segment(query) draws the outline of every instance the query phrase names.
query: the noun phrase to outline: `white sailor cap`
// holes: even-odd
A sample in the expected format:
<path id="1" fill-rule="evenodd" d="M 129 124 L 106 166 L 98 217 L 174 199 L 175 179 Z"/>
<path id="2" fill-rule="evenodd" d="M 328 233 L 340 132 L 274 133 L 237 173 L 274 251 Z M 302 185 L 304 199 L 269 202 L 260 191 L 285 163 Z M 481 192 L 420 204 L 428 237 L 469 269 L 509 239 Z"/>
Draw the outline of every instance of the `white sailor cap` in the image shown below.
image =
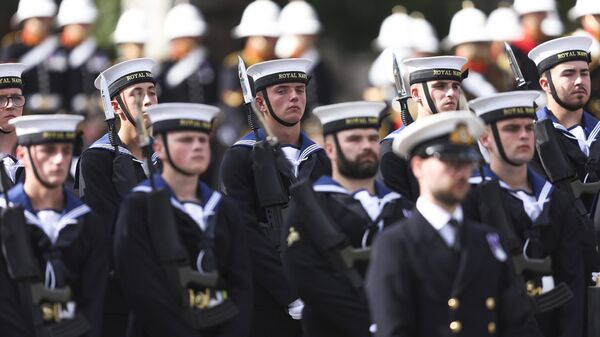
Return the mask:
<path id="1" fill-rule="evenodd" d="M 530 118 L 535 119 L 535 114 L 534 101 L 539 96 L 539 92 L 534 90 L 527 91 L 513 91 L 493 94 L 489 96 L 476 99 L 469 101 L 469 108 L 473 110 L 477 116 L 481 118 L 488 124 L 501 120 L 515 118 Z"/>
<path id="2" fill-rule="evenodd" d="M 113 40 L 116 44 L 125 43 L 135 43 L 144 44 L 148 40 L 148 36 L 147 32 L 148 28 L 146 13 L 142 9 L 131 8 L 122 13 L 118 20 L 113 36 Z"/>
<path id="3" fill-rule="evenodd" d="M 410 85 L 416 83 L 439 80 L 450 80 L 461 81 L 468 76 L 468 71 L 463 72 L 461 71 L 462 67 L 466 64 L 467 60 L 466 58 L 457 56 L 436 56 L 434 57 L 412 58 L 404 60 L 403 63 L 407 68 L 409 73 L 409 81 Z"/>
<path id="4" fill-rule="evenodd" d="M 56 3 L 52 0 L 20 0 L 17 11 L 15 15 L 16 19 L 19 23 L 26 19 L 38 17 L 46 17 L 51 18 L 56 14 L 57 8 Z"/>
<path id="5" fill-rule="evenodd" d="M 569 36 L 551 40 L 541 44 L 532 49 L 527 56 L 536 64 L 539 74 L 541 74 L 547 70 L 550 69 L 558 64 L 570 61 L 581 60 L 590 63 L 590 55 L 589 53 L 592 42 L 591 38 L 587 36 Z"/>
<path id="6" fill-rule="evenodd" d="M 207 29 L 207 25 L 202 14 L 195 5 L 187 3 L 183 3 L 173 7 L 167 14 L 165 18 L 164 25 L 165 36 L 170 40 L 183 37 L 198 37 L 203 36 Z"/>
<path id="7" fill-rule="evenodd" d="M 514 0 L 513 7 L 518 14 L 521 15 L 538 12 L 547 12 L 556 11 L 556 4 L 555 0 Z"/>
<path id="8" fill-rule="evenodd" d="M 297 82 L 306 84 L 308 82 L 309 78 L 307 74 L 307 70 L 311 62 L 309 59 L 299 58 L 291 58 L 287 59 L 283 59 L 267 61 L 255 64 L 249 67 L 247 70 L 248 75 L 252 77 L 254 83 L 255 93 L 269 86 L 281 83 Z"/>
<path id="9" fill-rule="evenodd" d="M 60 5 L 57 16 L 57 22 L 59 27 L 72 24 L 93 24 L 96 20 L 98 12 L 94 1 L 90 0 L 63 0 Z"/>
<path id="10" fill-rule="evenodd" d="M 428 157 L 433 155 L 441 160 L 480 161 L 481 157 L 476 148 L 476 140 L 483 133 L 485 126 L 482 120 L 469 111 L 454 111 L 441 114 L 436 114 L 421 118 L 410 124 L 394 137 L 392 149 L 396 155 L 407 158 L 414 156 Z"/>
<path id="11" fill-rule="evenodd" d="M 382 102 L 355 101 L 357 102 L 349 102 L 320 106 L 314 109 L 313 113 L 320 121 L 325 135 L 348 129 L 363 128 L 370 128 L 379 129 L 380 123 L 380 114 L 386 108 L 386 104 Z"/>
<path id="12" fill-rule="evenodd" d="M 115 96 L 124 88 L 133 84 L 144 82 L 150 82 L 155 83 L 152 72 L 155 62 L 149 58 L 139 58 L 121 62 L 105 70 L 95 79 L 94 84 L 97 89 L 101 90 L 101 76 L 104 76 L 108 85 L 111 98 Z"/>
<path id="13" fill-rule="evenodd" d="M 0 89 L 9 88 L 23 88 L 22 77 L 21 79 L 22 73 L 26 66 L 21 63 L 2 63 L 0 66 Z"/>
<path id="14" fill-rule="evenodd" d="M 70 143 L 75 141 L 76 137 L 76 127 L 85 117 L 78 115 L 58 114 L 48 115 L 33 115 L 17 117 L 8 122 L 15 127 L 17 139 L 19 145 L 31 145 L 47 143 Z"/>
<path id="15" fill-rule="evenodd" d="M 239 38 L 251 36 L 258 36 L 277 37 L 280 35 L 278 19 L 280 11 L 279 7 L 275 2 L 268 0 L 257 0 L 252 2 L 245 8 L 239 25 L 233 28 L 232 33 L 232 37 Z"/>
<path id="16" fill-rule="evenodd" d="M 596 0 L 577 0 L 575 6 L 569 10 L 568 15 L 571 20 L 576 20 L 576 19 L 586 15 L 596 15 L 600 14 L 600 1 Z"/>
<path id="17" fill-rule="evenodd" d="M 210 132 L 214 118 L 219 113 L 220 109 L 214 106 L 195 103 L 160 103 L 152 106 L 148 108 L 147 113 L 152 124 L 154 134 L 159 134 L 171 131 L 195 131 Z"/>

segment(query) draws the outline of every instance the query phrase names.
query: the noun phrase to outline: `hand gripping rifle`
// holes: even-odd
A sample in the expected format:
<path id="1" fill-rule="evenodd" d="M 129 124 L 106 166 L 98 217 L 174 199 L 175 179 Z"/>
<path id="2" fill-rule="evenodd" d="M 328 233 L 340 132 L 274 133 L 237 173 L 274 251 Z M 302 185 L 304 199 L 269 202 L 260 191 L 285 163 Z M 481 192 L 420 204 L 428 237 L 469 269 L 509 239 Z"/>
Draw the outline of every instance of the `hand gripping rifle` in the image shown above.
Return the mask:
<path id="1" fill-rule="evenodd" d="M 136 97 L 136 126 L 139 139 L 139 143 L 144 155 L 144 160 L 148 170 L 148 176 L 152 191 L 147 193 L 146 204 L 146 213 L 151 241 L 161 266 L 167 277 L 169 284 L 175 287 L 184 310 L 184 318 L 196 329 L 201 329 L 213 326 L 221 323 L 236 315 L 238 311 L 234 304 L 231 300 L 227 300 L 219 305 L 205 310 L 206 304 L 210 300 L 203 292 L 197 293 L 191 286 L 197 286 L 214 289 L 218 284 L 219 275 L 216 270 L 201 272 L 194 270 L 190 267 L 187 252 L 181 241 L 175 222 L 168 191 L 163 188 L 157 189 L 154 181 L 152 155 L 152 141 L 145 126 L 143 115 L 141 111 L 139 97 Z"/>
<path id="2" fill-rule="evenodd" d="M 20 205 L 11 205 L 8 196 L 8 190 L 4 188 L 6 183 L 0 180 L 0 192 L 4 194 L 6 205 L 0 212 L 0 242 L 3 256 L 9 276 L 17 285 L 17 292 L 24 307 L 30 313 L 36 337 L 56 336 L 61 337 L 73 337 L 80 336 L 90 329 L 89 324 L 81 314 L 77 314 L 74 318 L 63 321 L 60 312 L 62 303 L 67 303 L 71 298 L 71 291 L 69 287 L 54 289 L 47 289 L 43 283 L 37 260 L 34 255 L 24 216 L 24 208 Z M 4 170 L 4 163 L 0 160 L 0 170 Z"/>
<path id="3" fill-rule="evenodd" d="M 530 258 L 526 258 L 520 241 L 513 229 L 503 204 L 502 193 L 498 180 L 484 181 L 478 186 L 482 199 L 479 205 L 479 210 L 483 222 L 494 227 L 499 234 L 503 245 L 507 250 L 511 258 L 509 264 L 514 273 L 515 279 L 517 283 L 522 289 L 526 289 L 522 273 L 528 271 L 545 274 L 552 274 L 552 262 L 550 256 L 543 259 Z M 531 298 L 536 312 L 544 312 L 555 309 L 568 301 L 573 297 L 573 293 L 565 283 L 561 282 L 560 284 L 550 291 Z"/>
<path id="4" fill-rule="evenodd" d="M 401 70 L 397 62 L 396 56 L 392 52 L 393 64 L 393 71 L 395 83 L 395 87 L 397 92 L 396 100 L 399 102 L 401 109 L 401 119 L 404 126 L 407 126 L 414 121 L 409 111 L 407 101 L 410 96 L 409 96 L 405 87 Z"/>
<path id="5" fill-rule="evenodd" d="M 250 82 L 244 63 L 240 56 L 238 67 L 238 72 L 246 106 L 249 110 L 249 117 L 256 141 L 252 149 L 253 175 L 258 191 L 259 206 L 266 211 L 267 224 L 261 224 L 266 235 L 279 251 L 281 239 L 281 228 L 283 224 L 283 209 L 287 207 L 290 197 L 283 179 L 287 179 L 288 185 L 297 182 L 297 178 L 293 175 L 291 164 L 284 155 L 277 139 L 269 129 L 267 124 L 263 121 L 262 116 L 258 110 L 250 86 Z M 256 116 L 260 120 L 267 137 L 265 141 L 260 141 L 254 118 L 251 116 Z"/>

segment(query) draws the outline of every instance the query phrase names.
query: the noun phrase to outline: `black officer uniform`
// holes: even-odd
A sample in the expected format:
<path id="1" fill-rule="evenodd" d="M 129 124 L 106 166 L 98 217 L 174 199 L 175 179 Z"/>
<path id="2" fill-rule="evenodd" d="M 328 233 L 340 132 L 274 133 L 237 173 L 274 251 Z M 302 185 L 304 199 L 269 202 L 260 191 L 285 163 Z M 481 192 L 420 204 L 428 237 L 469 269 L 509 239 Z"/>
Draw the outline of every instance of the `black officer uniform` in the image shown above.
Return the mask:
<path id="1" fill-rule="evenodd" d="M 311 242 L 311 235 L 305 227 L 302 213 L 309 211 L 293 203 L 287 216 L 287 220 L 283 230 L 287 237 L 282 256 L 285 268 L 290 282 L 305 303 L 302 320 L 304 331 L 307 336 L 369 336 L 370 316 L 363 289 L 357 290 L 345 276 L 335 269 Z M 380 210 L 376 219 L 372 219 L 361 202 L 357 197 L 357 193 L 369 193 L 364 190 L 353 193 L 345 189 L 329 176 L 323 176 L 314 183 L 314 189 L 317 193 L 318 203 L 335 222 L 338 231 L 344 234 L 353 248 L 365 248 L 370 247 L 375 235 L 383 228 L 409 215 L 412 204 L 376 180 L 375 187 Z M 356 262 L 355 268 L 363 279 L 366 272 L 367 261 Z"/>
<path id="2" fill-rule="evenodd" d="M 501 245 L 499 236 L 493 229 L 463 217 L 460 204 L 452 215 L 425 199 L 418 199 L 416 208 L 409 218 L 384 230 L 375 241 L 367 278 L 367 291 L 371 310 L 376 326 L 376 336 L 450 336 L 456 334 L 462 336 L 526 336 L 535 335 L 535 326 L 531 326 L 531 307 L 524 292 L 519 290 L 514 283 L 506 260 L 508 256 Z M 457 156 L 463 160 L 474 160 L 477 152 L 468 139 L 479 135 L 470 136 L 460 125 L 468 125 L 469 129 L 483 132 L 483 126 L 469 112 L 448 112 L 419 120 L 407 127 L 402 136 L 395 140 L 394 150 L 403 155 L 423 155 L 436 152 L 442 156 Z M 432 224 L 433 219 L 443 225 L 438 229 Z"/>
<path id="3" fill-rule="evenodd" d="M 156 189 L 165 188 L 170 192 L 175 224 L 188 256 L 191 268 L 198 270 L 197 264 L 202 258 L 206 245 L 213 248 L 220 277 L 218 289 L 194 286 L 195 292 L 207 292 L 215 303 L 199 310 L 208 310 L 227 301 L 233 301 L 237 307 L 238 313 L 232 318 L 214 327 L 196 331 L 189 322 L 185 320 L 179 298 L 174 294 L 164 271 L 156 256 L 148 228 L 146 195 L 151 189 L 148 179 L 137 186 L 124 201 L 116 224 L 115 247 L 115 256 L 118 273 L 125 295 L 134 316 L 135 325 L 130 328 L 130 336 L 229 336 L 234 337 L 247 335 L 249 329 L 252 310 L 252 295 L 250 262 L 248 258 L 245 234 L 234 204 L 218 192 L 214 191 L 200 181 L 198 187 L 198 196 L 201 200 L 206 228 L 202 229 L 192 213 L 186 210 L 182 201 L 178 200 L 165 181 L 158 175 L 154 175 Z"/>
<path id="4" fill-rule="evenodd" d="M 270 334 L 294 336 L 298 335 L 298 323 L 293 321 L 287 314 L 286 309 L 289 304 L 299 297 L 288 285 L 278 251 L 275 244 L 265 235 L 261 224 L 267 223 L 266 213 L 258 205 L 258 195 L 261 186 L 256 186 L 253 173 L 252 148 L 256 142 L 253 133 L 249 133 L 225 152 L 221 168 L 221 179 L 224 193 L 235 201 L 246 229 L 253 271 L 254 299 L 253 331 Z M 301 132 L 301 154 L 299 161 L 297 179 L 305 178 L 315 181 L 321 176 L 330 172 L 330 164 L 322 148 L 313 142 Z M 266 140 L 263 130 L 259 129 L 259 140 Z"/>
<path id="5" fill-rule="evenodd" d="M 108 257 L 106 247 L 107 238 L 103 226 L 94 212 L 63 186 L 64 208 L 59 210 L 43 209 L 35 209 L 21 182 L 8 191 L 8 198 L 11 206 L 18 205 L 23 206 L 25 233 L 31 244 L 33 257 L 39 268 L 38 273 L 45 289 L 57 290 L 69 287 L 71 291 L 70 299 L 66 303 L 56 302 L 46 299 L 33 304 L 27 294 L 34 279 L 19 280 L 13 279 L 6 253 L 0 259 L 0 330 L 3 337 L 40 336 L 34 331 L 39 331 L 43 325 L 43 329 L 54 329 L 55 336 L 101 336 L 102 311 L 106 280 L 98 275 L 105 275 L 108 270 Z M 47 121 L 41 116 L 30 116 L 39 118 L 35 121 L 22 121 L 24 127 L 30 127 L 34 130 L 40 130 L 20 136 L 19 143 L 23 145 L 50 142 L 71 142 L 74 137 L 75 124 L 69 133 L 63 128 L 53 130 L 53 121 Z M 81 120 L 66 116 L 66 123 L 76 123 Z M 0 208 L 6 208 L 6 200 L 3 194 L 0 200 Z M 46 306 L 42 316 L 34 313 Z M 11 233 L 4 227 L 2 233 L 7 235 Z M 41 317 L 38 325 L 33 317 Z M 4 251 L 7 243 L 2 242 Z M 9 226 L 3 222 L 2 227 Z"/>
<path id="6" fill-rule="evenodd" d="M 525 270 L 523 275 L 529 296 L 538 296 L 542 290 L 545 292 L 564 282 L 573 293 L 573 298 L 558 308 L 536 315 L 538 325 L 545 336 L 581 336 L 583 326 L 585 298 L 583 263 L 579 241 L 579 232 L 582 226 L 572 207 L 564 207 L 571 202 L 565 192 L 558 190 L 542 177 L 531 169 L 528 170 L 528 176 L 537 204 L 530 204 L 529 199 L 523 196 L 524 191 L 513 190 L 499 179 L 489 167 L 486 166 L 482 169 L 486 179 L 500 180 L 503 206 L 514 232 L 521 241 L 528 258 L 542 259 L 548 256 L 552 257 L 552 274 L 548 275 Z M 481 190 L 475 185 L 467 198 L 463 203 L 466 217 L 474 221 L 482 222 L 479 205 L 486 198 L 481 195 Z M 527 213 L 538 207 L 541 211 L 534 219 Z M 471 183 L 478 183 L 483 180 L 478 174 L 471 179 Z M 552 286 L 543 287 L 542 279 L 551 280 Z"/>

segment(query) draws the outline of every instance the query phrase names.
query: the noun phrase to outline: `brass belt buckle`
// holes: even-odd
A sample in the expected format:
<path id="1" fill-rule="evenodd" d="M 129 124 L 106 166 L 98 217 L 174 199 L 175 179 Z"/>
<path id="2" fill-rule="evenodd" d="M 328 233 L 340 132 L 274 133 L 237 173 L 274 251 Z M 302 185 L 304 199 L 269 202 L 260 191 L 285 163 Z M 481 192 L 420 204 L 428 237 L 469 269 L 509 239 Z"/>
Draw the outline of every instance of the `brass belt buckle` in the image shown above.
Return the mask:
<path id="1" fill-rule="evenodd" d="M 192 289 L 188 288 L 189 301 L 189 305 L 191 309 L 204 309 L 208 308 L 210 300 L 210 289 L 205 289 L 205 291 L 201 291 L 197 292 Z"/>
<path id="2" fill-rule="evenodd" d="M 60 304 L 58 303 L 42 303 L 40 306 L 42 313 L 43 320 L 46 321 L 59 322 L 60 320 L 59 311 L 60 313 Z"/>

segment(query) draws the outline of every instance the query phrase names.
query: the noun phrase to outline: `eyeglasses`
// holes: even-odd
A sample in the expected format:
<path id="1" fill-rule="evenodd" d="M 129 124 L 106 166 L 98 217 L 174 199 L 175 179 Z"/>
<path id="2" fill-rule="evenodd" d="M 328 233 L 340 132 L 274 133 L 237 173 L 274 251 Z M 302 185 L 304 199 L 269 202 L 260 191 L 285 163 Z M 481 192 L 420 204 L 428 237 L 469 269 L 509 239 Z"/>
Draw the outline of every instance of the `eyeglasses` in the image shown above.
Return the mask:
<path id="1" fill-rule="evenodd" d="M 19 95 L 5 96 L 0 95 L 0 108 L 6 108 L 8 105 L 10 100 L 12 100 L 12 102 L 13 106 L 18 107 L 23 107 L 25 103 L 25 98 L 23 95 Z"/>

